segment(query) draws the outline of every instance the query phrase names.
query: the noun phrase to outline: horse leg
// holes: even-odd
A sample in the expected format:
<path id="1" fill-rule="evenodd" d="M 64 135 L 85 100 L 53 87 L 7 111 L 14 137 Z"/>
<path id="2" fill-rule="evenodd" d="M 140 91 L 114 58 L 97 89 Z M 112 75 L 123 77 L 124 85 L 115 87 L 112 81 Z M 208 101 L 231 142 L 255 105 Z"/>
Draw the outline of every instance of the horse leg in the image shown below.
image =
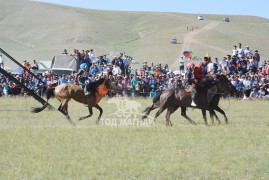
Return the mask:
<path id="1" fill-rule="evenodd" d="M 214 110 L 211 110 L 215 113 L 210 113 L 210 116 L 213 116 L 211 117 L 212 121 L 212 124 L 214 124 L 214 120 L 213 115 L 215 117 L 218 122 L 218 124 L 221 124 L 219 117 L 217 115 Z"/>
<path id="2" fill-rule="evenodd" d="M 224 116 L 226 124 L 228 124 L 228 119 L 225 113 L 219 106 L 215 106 L 214 109 L 215 110 L 219 112 Z"/>
<path id="3" fill-rule="evenodd" d="M 100 112 L 98 118 L 96 122 L 96 124 L 98 124 L 101 118 L 103 111 L 103 109 L 97 104 L 96 103 L 95 108 L 97 108 Z"/>
<path id="4" fill-rule="evenodd" d="M 145 113 L 142 117 L 142 121 L 143 120 L 148 117 L 148 116 L 152 110 L 156 109 L 158 107 L 154 102 L 151 106 L 146 108 Z"/>
<path id="5" fill-rule="evenodd" d="M 89 115 L 82 117 L 79 118 L 79 121 L 90 117 L 93 115 L 92 107 L 90 106 L 88 106 L 89 114 Z"/>
<path id="6" fill-rule="evenodd" d="M 214 120 L 214 116 L 216 118 L 219 123 L 219 118 L 218 117 L 213 109 L 211 109 L 209 110 L 211 121 L 212 121 L 212 125 L 216 124 L 215 123 Z"/>
<path id="7" fill-rule="evenodd" d="M 191 124 L 196 125 L 197 125 L 194 121 L 187 116 L 186 111 L 187 108 L 185 107 L 181 107 L 181 116 L 182 116 L 188 120 Z"/>
<path id="8" fill-rule="evenodd" d="M 170 126 L 168 125 L 172 126 L 172 123 L 170 119 L 171 114 L 175 112 L 179 107 L 180 106 L 170 106 L 167 108 L 166 119 L 166 126 Z"/>
<path id="9" fill-rule="evenodd" d="M 205 125 L 209 126 L 208 125 L 206 114 L 206 110 L 204 109 L 202 109 L 202 113 L 205 123 Z"/>
<path id="10" fill-rule="evenodd" d="M 76 126 L 76 125 L 71 119 L 68 113 L 68 101 L 70 100 L 66 99 L 64 100 L 63 100 L 59 108 L 58 109 L 60 108 L 61 109 L 60 112 L 62 112 L 66 117 L 69 122 L 74 126 Z"/>
<path id="11" fill-rule="evenodd" d="M 167 108 L 165 107 L 161 107 L 155 115 L 154 120 L 155 121 L 160 114 Z"/>

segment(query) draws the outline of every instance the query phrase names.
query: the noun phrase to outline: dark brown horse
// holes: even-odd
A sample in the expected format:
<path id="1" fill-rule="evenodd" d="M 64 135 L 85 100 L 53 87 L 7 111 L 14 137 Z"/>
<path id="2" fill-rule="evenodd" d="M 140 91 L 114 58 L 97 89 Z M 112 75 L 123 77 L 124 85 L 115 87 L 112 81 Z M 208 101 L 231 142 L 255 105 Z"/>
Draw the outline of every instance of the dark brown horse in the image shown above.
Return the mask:
<path id="1" fill-rule="evenodd" d="M 166 97 L 170 95 L 168 94 L 172 92 L 176 90 L 175 89 L 172 91 L 167 90 L 169 91 L 167 91 L 159 92 L 154 96 L 152 105 L 146 108 L 143 112 L 145 113 L 142 118 L 142 120 L 146 119 L 152 110 L 153 110 L 160 107 L 160 98 L 161 96 Z M 190 123 L 196 125 L 196 124 L 192 119 L 188 117 L 186 113 L 187 107 L 181 106 L 181 116 L 182 116 L 187 119 Z M 177 110 L 180 106 L 177 106 L 175 107 L 173 112 Z"/>
<path id="2" fill-rule="evenodd" d="M 228 123 L 228 119 L 223 110 L 218 106 L 221 95 L 225 95 L 231 92 L 235 92 L 235 88 L 227 78 L 226 76 L 222 75 L 216 75 L 216 80 L 213 80 L 213 78 L 208 78 L 208 84 L 205 83 L 203 86 L 211 86 L 212 82 L 214 82 L 217 91 L 212 92 L 209 90 L 207 90 L 203 87 L 198 87 L 200 88 L 198 92 L 197 98 L 195 100 L 197 107 L 194 107 L 202 110 L 203 117 L 206 125 L 208 125 L 207 120 L 206 114 L 206 110 L 210 111 L 210 116 L 214 124 L 213 117 L 214 115 L 220 124 L 220 121 L 214 110 L 219 112 L 224 115 L 226 124 Z M 143 117 L 144 119 L 150 112 L 150 111 L 158 107 L 160 107 L 159 111 L 156 113 L 155 118 L 156 118 L 167 108 L 166 121 L 166 125 L 172 125 L 170 119 L 170 115 L 174 112 L 180 107 L 191 107 L 191 94 L 183 88 L 178 90 L 171 89 L 161 94 L 160 98 L 160 102 L 153 103 L 153 105 L 147 108 Z M 186 115 L 186 110 L 181 108 L 181 114 L 184 118 Z M 212 94 L 213 97 L 208 104 L 208 93 Z"/>
<path id="3" fill-rule="evenodd" d="M 83 120 L 83 119 L 91 117 L 93 113 L 92 110 L 93 107 L 97 108 L 100 112 L 97 120 L 97 124 L 102 116 L 103 110 L 98 104 L 101 99 L 108 91 L 109 90 L 119 90 L 119 87 L 113 82 L 109 79 L 102 78 L 97 81 L 89 84 L 88 83 L 87 90 L 92 93 L 90 93 L 90 95 L 85 97 L 83 88 L 79 85 L 71 84 L 62 84 L 55 87 L 49 87 L 46 92 L 47 98 L 47 103 L 50 98 L 53 94 L 61 103 L 58 109 L 61 112 L 65 115 L 70 122 L 70 123 L 74 125 L 73 121 L 71 120 L 69 115 L 68 112 L 68 102 L 72 99 L 73 99 L 78 102 L 84 104 L 88 106 L 89 114 L 89 115 L 82 117 L 79 118 L 79 120 Z M 48 104 L 46 104 L 41 107 L 35 108 L 32 109 L 32 112 L 36 113 L 40 112 L 46 108 Z"/>

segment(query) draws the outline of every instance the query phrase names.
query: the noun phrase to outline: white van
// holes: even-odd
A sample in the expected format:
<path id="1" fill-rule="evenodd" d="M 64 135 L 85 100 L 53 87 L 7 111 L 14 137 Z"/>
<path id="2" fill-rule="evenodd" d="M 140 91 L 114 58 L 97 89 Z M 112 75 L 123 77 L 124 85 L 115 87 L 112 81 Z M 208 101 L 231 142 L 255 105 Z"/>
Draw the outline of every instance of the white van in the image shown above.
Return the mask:
<path id="1" fill-rule="evenodd" d="M 198 20 L 204 20 L 204 17 L 202 16 L 198 16 Z"/>

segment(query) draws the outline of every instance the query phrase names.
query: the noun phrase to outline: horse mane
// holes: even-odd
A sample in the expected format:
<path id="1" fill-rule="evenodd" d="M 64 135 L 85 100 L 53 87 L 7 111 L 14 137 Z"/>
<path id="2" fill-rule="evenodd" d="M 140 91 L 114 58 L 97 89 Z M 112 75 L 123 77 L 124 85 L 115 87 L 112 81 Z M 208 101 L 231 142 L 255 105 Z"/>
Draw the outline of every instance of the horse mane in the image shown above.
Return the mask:
<path id="1" fill-rule="evenodd" d="M 101 85 L 103 82 L 104 84 L 105 78 L 101 78 L 97 80 L 97 81 L 89 83 L 87 86 L 87 91 L 92 92 L 90 93 L 94 93 L 98 91 L 97 90 L 100 84 Z"/>
<path id="2" fill-rule="evenodd" d="M 198 87 L 204 89 L 208 89 L 215 85 L 215 81 L 213 77 L 209 76 L 208 76 L 204 78 L 203 78 L 199 84 L 198 83 Z"/>

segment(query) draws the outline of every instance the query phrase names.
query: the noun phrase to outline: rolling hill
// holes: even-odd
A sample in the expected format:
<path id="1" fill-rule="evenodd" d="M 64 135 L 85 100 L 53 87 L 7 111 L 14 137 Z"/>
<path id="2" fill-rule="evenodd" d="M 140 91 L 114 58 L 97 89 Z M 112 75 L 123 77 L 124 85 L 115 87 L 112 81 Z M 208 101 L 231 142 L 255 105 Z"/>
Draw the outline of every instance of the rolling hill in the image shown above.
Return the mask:
<path id="1" fill-rule="evenodd" d="M 49 60 L 56 54 L 62 53 L 64 48 L 71 52 L 74 48 L 79 50 L 94 49 L 96 56 L 105 53 L 121 51 L 133 56 L 138 61 L 149 61 L 166 63 L 176 68 L 177 66 L 177 60 L 181 55 L 183 50 L 188 49 L 192 50 L 195 55 L 201 57 L 209 52 L 213 58 L 216 57 L 221 58 L 226 55 L 231 53 L 234 44 L 241 42 L 244 47 L 247 45 L 253 50 L 259 49 L 262 59 L 269 59 L 269 52 L 267 49 L 269 42 L 269 19 L 250 16 L 229 16 L 230 22 L 222 22 L 222 18 L 228 15 L 209 15 L 203 14 L 206 20 L 200 21 L 197 20 L 197 14 L 168 13 L 152 12 L 131 12 L 105 11 L 70 7 L 45 3 L 35 2 L 27 0 L 10 0 L 0 2 L 0 47 L 9 53 L 16 59 L 21 62 L 24 60 L 32 61 L 33 59 L 40 60 Z M 170 41 L 173 36 L 177 37 L 177 44 L 171 44 Z M 14 63 L 6 62 L 6 66 L 13 67 Z M 187 26 L 195 28 L 193 31 L 187 31 Z"/>

